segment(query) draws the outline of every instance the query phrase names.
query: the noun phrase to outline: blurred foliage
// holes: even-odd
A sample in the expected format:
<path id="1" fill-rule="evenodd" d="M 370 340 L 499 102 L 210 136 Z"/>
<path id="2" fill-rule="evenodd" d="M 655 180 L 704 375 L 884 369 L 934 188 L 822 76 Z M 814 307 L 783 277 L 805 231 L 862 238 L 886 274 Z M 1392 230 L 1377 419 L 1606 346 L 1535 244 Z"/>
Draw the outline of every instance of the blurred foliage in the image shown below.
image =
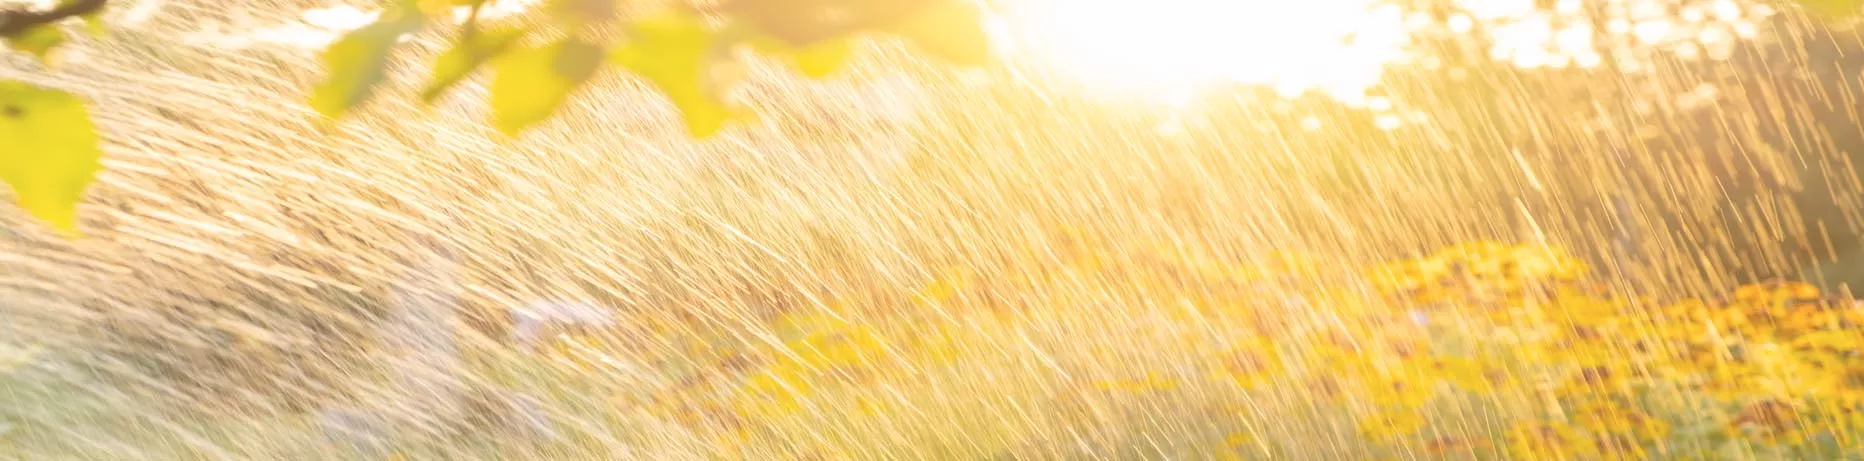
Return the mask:
<path id="1" fill-rule="evenodd" d="M 1437 255 L 1375 271 L 1381 292 L 1394 306 L 1412 313 L 1426 336 L 1385 350 L 1352 350 L 1358 360 L 1395 360 L 1424 373 L 1399 380 L 1422 395 L 1394 393 L 1376 399 L 1388 405 L 1366 426 L 1369 434 L 1399 443 L 1418 443 L 1429 423 L 1416 417 L 1430 400 L 1456 397 L 1486 399 L 1499 392 L 1516 393 L 1537 404 L 1500 440 L 1485 440 L 1519 457 L 1632 459 L 1700 457 L 1703 450 L 1785 450 L 1799 459 L 1832 457 L 1836 448 L 1859 449 L 1860 382 L 1855 382 L 1857 342 L 1864 334 L 1864 304 L 1826 297 L 1809 284 L 1783 282 L 1743 286 L 1723 299 L 1697 299 L 1661 304 L 1583 282 L 1580 266 L 1563 256 L 1537 249 L 1480 244 L 1449 249 Z"/>
<path id="2" fill-rule="evenodd" d="M 479 14 L 487 0 L 393 0 L 375 22 L 345 34 L 322 52 L 327 75 L 311 92 L 309 106 L 333 122 L 369 100 L 392 63 L 391 57 L 410 34 L 449 27 L 454 46 L 433 61 L 431 77 L 420 94 L 430 104 L 483 66 L 496 73 L 491 88 L 492 124 L 512 137 L 547 119 L 588 80 L 610 68 L 626 69 L 662 90 L 682 115 L 694 136 L 708 136 L 746 115 L 729 104 L 725 95 L 735 83 L 727 71 L 744 48 L 792 62 L 806 77 L 826 77 L 842 66 L 851 53 L 850 41 L 862 36 L 888 36 L 906 40 L 931 54 L 965 66 L 985 65 L 991 56 L 983 8 L 970 0 L 738 0 L 694 3 L 629 0 L 553 0 L 533 14 L 484 24 Z M 14 109 L 54 110 L 48 115 L 12 116 L 0 140 L 0 165 L 8 166 L 6 177 L 30 212 L 60 228 L 76 229 L 71 211 L 82 195 L 27 189 L 49 183 L 87 185 L 96 168 L 45 168 L 49 165 L 87 165 L 95 162 L 96 140 L 82 101 L 77 96 L 49 88 L 24 88 L 22 83 L 8 83 L 7 98 L 57 94 L 62 106 L 9 105 Z M 46 10 L 0 10 L 0 40 L 11 49 L 33 54 L 48 66 L 56 64 L 56 52 L 68 42 L 65 19 L 83 19 L 94 34 L 104 31 L 98 18 L 109 2 L 102 0 L 65 0 Z M 19 133 L 40 133 L 59 138 L 54 145 Z M 22 168 L 32 169 L 32 181 L 20 182 Z M 464 21 L 445 20 L 464 12 Z"/>
<path id="3" fill-rule="evenodd" d="M 1210 287 L 1231 282 L 1298 295 L 1293 298 L 1185 294 L 1198 309 L 1174 320 L 1186 329 L 1243 324 L 1201 345 L 1171 347 L 1178 363 L 1152 363 L 1077 391 L 1155 399 L 1168 396 L 1207 401 L 1211 407 L 1240 408 L 1265 399 L 1298 397 L 1324 414 L 1344 417 L 1361 446 L 1359 455 L 1385 459 L 1826 459 L 1864 455 L 1864 366 L 1857 348 L 1864 339 L 1864 303 L 1826 296 L 1810 285 L 1786 282 L 1746 285 L 1722 297 L 1656 303 L 1592 281 L 1581 262 L 1547 247 L 1476 242 L 1366 270 L 1361 285 L 1300 283 L 1315 262 L 1285 256 L 1268 265 L 1181 264 Z M 713 368 L 734 370 L 709 381 L 720 397 L 695 405 L 696 384 L 670 389 L 683 404 L 652 406 L 668 418 L 720 431 L 715 441 L 727 457 L 767 450 L 856 459 L 875 452 L 881 432 L 903 440 L 943 440 L 914 431 L 970 431 L 981 445 L 941 455 L 968 459 L 1003 455 L 1049 434 L 1038 428 L 1020 436 L 984 425 L 955 429 L 931 417 L 939 407 L 970 408 L 957 414 L 990 414 L 992 401 L 1023 393 L 986 363 L 1011 353 L 989 339 L 1037 327 L 1045 309 L 1083 315 L 1067 306 L 1021 305 L 1014 314 L 980 303 L 1007 288 L 957 273 L 932 283 L 912 299 L 938 316 L 859 321 L 821 313 L 794 314 L 775 320 L 771 337 L 721 359 Z M 1196 450 L 1239 460 L 1307 452 L 1316 441 L 1243 428 Z M 1222 415 L 1244 428 L 1297 424 L 1294 417 L 1233 410 Z M 1088 253 L 1056 271 L 1117 271 Z M 984 381 L 995 390 L 984 395 L 932 390 L 968 380 Z M 1189 363 L 1208 371 L 1200 377 L 1172 373 L 1172 367 Z M 841 432 L 860 427 L 886 428 L 866 438 Z M 1289 299 L 1309 308 L 1282 312 L 1275 304 Z M 941 369 L 953 370 L 954 382 L 935 378 Z M 1114 363 L 1111 355 L 1093 355 L 1095 363 Z M 901 418 L 928 427 L 901 428 Z M 1022 411 L 1065 411 L 1057 408 L 1018 408 Z M 1042 284 L 1040 275 L 1017 283 Z"/>
<path id="4" fill-rule="evenodd" d="M 450 86 L 488 62 L 496 74 L 490 97 L 496 127 L 512 137 L 547 118 L 589 79 L 606 68 L 622 68 L 658 87 L 684 116 L 694 136 L 710 136 L 739 115 L 724 96 L 735 83 L 729 71 L 741 48 L 787 58 L 808 76 L 827 77 L 849 57 L 848 42 L 861 34 L 895 36 L 917 44 L 922 50 L 960 65 L 984 65 L 992 53 L 985 29 L 985 10 L 969 0 L 736 0 L 706 5 L 609 0 L 555 0 L 542 9 L 544 20 L 512 19 L 509 24 L 481 24 L 478 13 L 485 0 L 400 0 L 374 24 L 352 32 L 325 51 L 331 75 L 312 104 L 333 118 L 362 103 L 381 78 L 384 54 L 402 37 L 462 8 L 468 9 L 467 19 L 457 27 L 454 49 L 438 60 L 423 99 L 436 100 Z"/>

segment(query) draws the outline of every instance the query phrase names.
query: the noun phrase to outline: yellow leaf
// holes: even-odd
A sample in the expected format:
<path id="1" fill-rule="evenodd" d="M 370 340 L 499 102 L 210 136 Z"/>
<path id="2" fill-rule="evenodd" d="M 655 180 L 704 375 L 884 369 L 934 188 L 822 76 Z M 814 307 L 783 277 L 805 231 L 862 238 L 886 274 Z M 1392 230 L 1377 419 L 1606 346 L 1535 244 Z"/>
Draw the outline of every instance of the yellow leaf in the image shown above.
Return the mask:
<path id="1" fill-rule="evenodd" d="M 100 7 L 87 14 L 79 15 L 86 25 L 86 31 L 95 37 L 102 37 L 107 31 L 106 25 L 103 20 L 102 14 L 105 9 Z M 65 0 L 62 4 L 67 5 L 89 0 Z"/>
<path id="2" fill-rule="evenodd" d="M 782 57 L 806 76 L 813 78 L 824 78 L 843 67 L 854 53 L 854 41 L 846 38 L 825 41 L 802 47 L 796 47 L 776 38 L 759 38 L 753 40 L 753 48 L 761 52 Z"/>
<path id="3" fill-rule="evenodd" d="M 904 38 L 929 54 L 962 66 L 982 66 L 988 64 L 994 55 L 989 32 L 985 24 L 985 12 L 972 2 L 963 0 L 938 0 L 935 4 L 928 5 L 898 21 L 884 26 L 881 30 Z"/>
<path id="4" fill-rule="evenodd" d="M 716 133 L 730 120 L 739 116 L 722 99 L 719 91 L 710 78 L 710 67 L 721 51 L 721 37 L 694 17 L 672 14 L 638 20 L 631 26 L 632 40 L 617 50 L 612 57 L 616 63 L 631 70 L 659 87 L 682 114 L 692 135 L 703 138 Z"/>
<path id="5" fill-rule="evenodd" d="M 95 37 L 102 37 L 108 33 L 107 25 L 104 21 L 101 14 L 101 9 L 96 12 L 82 16 L 86 26 L 86 31 Z"/>
<path id="6" fill-rule="evenodd" d="M 495 77 L 491 87 L 491 103 L 494 114 L 494 125 L 508 136 L 517 136 L 525 129 L 548 118 L 564 101 L 599 69 L 604 51 L 599 45 L 572 38 L 546 46 L 517 50 L 500 57 L 494 64 Z"/>
<path id="7" fill-rule="evenodd" d="M 85 104 L 80 98 L 67 92 L 37 87 L 18 82 L 0 82 L 0 179 L 12 187 L 18 201 L 26 211 L 54 227 L 72 235 L 77 233 L 76 207 L 97 172 L 101 169 L 99 140 Z"/>
<path id="8" fill-rule="evenodd" d="M 327 48 L 321 56 L 327 70 L 327 78 L 313 89 L 309 104 L 322 115 L 334 119 L 366 100 L 372 92 L 374 85 L 384 77 L 384 70 L 390 50 L 402 36 L 419 29 L 423 23 L 422 17 L 411 15 L 385 19 L 350 32 Z"/>
<path id="9" fill-rule="evenodd" d="M 456 43 L 453 47 L 436 58 L 433 68 L 433 75 L 421 94 L 423 102 L 432 103 L 453 86 L 476 70 L 483 64 L 508 50 L 520 38 L 528 31 L 524 29 L 510 29 L 484 30 Z"/>
<path id="10" fill-rule="evenodd" d="M 50 67 L 53 63 L 54 50 L 68 40 L 66 34 L 56 26 L 48 24 L 29 29 L 18 35 L 5 38 L 8 47 L 33 54 L 44 64 Z"/>

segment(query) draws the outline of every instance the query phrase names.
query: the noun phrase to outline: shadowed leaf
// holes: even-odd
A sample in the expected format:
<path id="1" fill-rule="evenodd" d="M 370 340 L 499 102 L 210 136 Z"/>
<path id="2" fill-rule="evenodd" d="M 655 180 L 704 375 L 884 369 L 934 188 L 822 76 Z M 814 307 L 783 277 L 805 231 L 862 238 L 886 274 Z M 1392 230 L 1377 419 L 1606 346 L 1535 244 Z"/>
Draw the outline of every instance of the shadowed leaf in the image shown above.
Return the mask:
<path id="1" fill-rule="evenodd" d="M 49 66 L 53 64 L 54 50 L 68 40 L 66 34 L 55 25 L 48 24 L 29 29 L 19 35 L 6 38 L 5 42 L 9 48 L 30 53 L 37 57 L 41 63 Z"/>
<path id="2" fill-rule="evenodd" d="M 455 43 L 453 47 L 435 59 L 433 75 L 428 85 L 422 90 L 421 97 L 424 102 L 431 103 L 443 95 L 446 91 L 477 70 L 480 66 L 504 53 L 526 33 L 525 29 L 512 28 L 482 31 L 464 40 Z"/>

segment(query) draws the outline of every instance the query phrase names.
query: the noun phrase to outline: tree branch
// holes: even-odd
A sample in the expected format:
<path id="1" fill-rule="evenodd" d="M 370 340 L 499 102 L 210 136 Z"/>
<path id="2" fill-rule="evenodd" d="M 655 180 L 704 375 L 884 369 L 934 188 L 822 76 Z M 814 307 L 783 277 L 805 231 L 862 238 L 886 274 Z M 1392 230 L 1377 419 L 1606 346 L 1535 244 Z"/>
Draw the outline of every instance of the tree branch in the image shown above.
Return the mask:
<path id="1" fill-rule="evenodd" d="M 64 19 L 93 13 L 99 11 L 107 4 L 109 0 L 76 0 L 67 2 L 49 10 L 40 12 L 33 12 L 20 9 L 0 11 L 0 37 L 13 37 L 39 26 L 53 23 Z"/>

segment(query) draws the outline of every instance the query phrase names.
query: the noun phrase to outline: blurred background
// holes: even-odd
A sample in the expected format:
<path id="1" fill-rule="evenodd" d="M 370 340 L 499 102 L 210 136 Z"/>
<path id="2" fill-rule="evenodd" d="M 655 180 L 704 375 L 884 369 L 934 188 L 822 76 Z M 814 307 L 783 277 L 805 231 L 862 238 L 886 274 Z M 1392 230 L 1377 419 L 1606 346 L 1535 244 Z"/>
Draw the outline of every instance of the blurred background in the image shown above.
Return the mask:
<path id="1" fill-rule="evenodd" d="M 1664 299 L 1717 296 L 1746 281 L 1804 279 L 1837 293 L 1864 283 L 1859 92 L 1864 84 L 1864 43 L 1854 22 L 1810 18 L 1792 6 L 1747 0 L 1000 1 L 1002 64 L 971 72 L 924 61 L 890 40 L 866 44 L 853 67 L 826 81 L 806 81 L 774 62 L 752 60 L 736 99 L 763 116 L 710 140 L 691 140 L 660 95 L 619 71 L 601 76 L 554 120 L 513 141 L 486 128 L 480 81 L 430 110 L 411 96 L 446 37 L 428 32 L 392 71 L 393 90 L 329 133 L 319 132 L 302 100 L 322 70 L 314 54 L 335 35 L 369 21 L 369 6 L 302 0 L 259 2 L 132 0 L 108 10 L 116 31 L 71 48 L 55 73 L 7 55 L 0 76 L 72 90 L 90 98 L 107 144 L 106 171 L 82 208 L 84 239 L 61 240 L 10 208 L 0 214 L 0 363 L 24 363 L 0 397 L 0 438 L 13 426 L 24 457 L 293 458 L 278 440 L 244 441 L 202 414 L 262 421 L 372 401 L 401 405 L 413 384 L 374 385 L 377 376 L 420 376 L 465 389 L 447 377 L 470 365 L 444 360 L 461 348 L 504 349 L 520 326 L 513 309 L 547 303 L 599 306 L 624 358 L 675 376 L 708 363 L 683 348 L 687 342 L 756 343 L 779 315 L 826 309 L 851 318 L 886 314 L 956 267 L 991 281 L 1040 272 L 1090 243 L 1135 277 L 1180 280 L 1159 261 L 1260 269 L 1286 254 L 1307 255 L 1314 283 L 1461 242 L 1492 240 L 1557 246 L 1582 257 L 1605 282 L 1625 293 Z M 1124 282 L 1108 279 L 1063 292 L 1002 292 L 1001 304 L 1082 304 Z M 1110 316 L 1091 337 L 1117 343 L 1121 326 L 1145 315 Z M 528 3 L 502 2 L 487 14 L 523 14 Z"/>

